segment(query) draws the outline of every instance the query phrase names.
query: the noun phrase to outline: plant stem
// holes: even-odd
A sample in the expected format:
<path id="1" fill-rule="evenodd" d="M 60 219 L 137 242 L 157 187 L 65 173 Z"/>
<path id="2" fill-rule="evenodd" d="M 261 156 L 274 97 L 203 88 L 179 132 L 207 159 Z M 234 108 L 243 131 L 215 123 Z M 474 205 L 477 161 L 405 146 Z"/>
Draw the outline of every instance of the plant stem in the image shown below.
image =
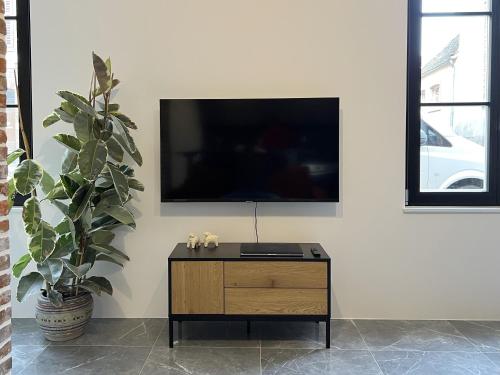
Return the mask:
<path id="1" fill-rule="evenodd" d="M 22 114 L 20 109 L 20 105 L 19 88 L 17 78 L 17 73 L 14 69 L 14 75 L 16 91 L 17 102 L 19 106 L 18 114 L 19 118 L 19 123 L 20 129 L 22 136 L 27 159 L 31 159 L 31 148 L 29 140 L 24 127 L 24 123 L 22 118 Z"/>

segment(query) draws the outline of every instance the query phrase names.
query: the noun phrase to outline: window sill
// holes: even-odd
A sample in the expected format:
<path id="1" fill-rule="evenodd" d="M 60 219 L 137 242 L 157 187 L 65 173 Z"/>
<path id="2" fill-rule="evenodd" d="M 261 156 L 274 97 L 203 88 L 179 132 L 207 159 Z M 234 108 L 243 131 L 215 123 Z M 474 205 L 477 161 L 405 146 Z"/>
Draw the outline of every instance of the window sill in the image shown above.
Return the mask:
<path id="1" fill-rule="evenodd" d="M 403 206 L 403 213 L 416 214 L 425 214 L 434 213 L 438 214 L 461 213 L 459 214 L 468 213 L 472 213 L 493 214 L 500 213 L 500 207 L 492 206 L 478 207 L 456 206 Z"/>

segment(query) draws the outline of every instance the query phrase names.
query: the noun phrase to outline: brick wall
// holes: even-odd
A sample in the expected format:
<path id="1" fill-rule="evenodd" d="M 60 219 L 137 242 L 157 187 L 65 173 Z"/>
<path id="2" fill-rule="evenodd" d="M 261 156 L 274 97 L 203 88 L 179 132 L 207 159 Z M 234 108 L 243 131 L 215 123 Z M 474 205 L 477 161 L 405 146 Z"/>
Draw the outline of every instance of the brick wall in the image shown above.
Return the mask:
<path id="1" fill-rule="evenodd" d="M 9 225 L 8 216 L 8 208 L 6 200 L 7 178 L 6 153 L 7 153 L 5 128 L 6 126 L 6 114 L 5 110 L 6 104 L 6 49 L 5 36 L 6 38 L 5 10 L 4 1 L 0 0 L 0 374 L 9 374 L 12 366 L 11 349 L 11 303 L 10 280 L 10 257 L 8 231 Z"/>

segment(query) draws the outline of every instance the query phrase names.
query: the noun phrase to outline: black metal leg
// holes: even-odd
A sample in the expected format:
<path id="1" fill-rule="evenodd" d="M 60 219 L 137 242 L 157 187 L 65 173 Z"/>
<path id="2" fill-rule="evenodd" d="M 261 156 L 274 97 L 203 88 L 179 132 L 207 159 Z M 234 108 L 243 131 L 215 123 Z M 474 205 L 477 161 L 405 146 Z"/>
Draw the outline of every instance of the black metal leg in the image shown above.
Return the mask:
<path id="1" fill-rule="evenodd" d="M 173 348 L 173 320 L 171 319 L 169 319 L 169 347 L 172 348 Z"/>
<path id="2" fill-rule="evenodd" d="M 181 339 L 182 337 L 182 321 L 178 321 L 178 338 Z"/>
<path id="3" fill-rule="evenodd" d="M 251 327 L 251 321 L 247 320 L 247 335 L 251 334 L 250 333 Z"/>
<path id="4" fill-rule="evenodd" d="M 326 348 L 329 349 L 330 347 L 330 320 L 329 318 L 326 322 Z"/>

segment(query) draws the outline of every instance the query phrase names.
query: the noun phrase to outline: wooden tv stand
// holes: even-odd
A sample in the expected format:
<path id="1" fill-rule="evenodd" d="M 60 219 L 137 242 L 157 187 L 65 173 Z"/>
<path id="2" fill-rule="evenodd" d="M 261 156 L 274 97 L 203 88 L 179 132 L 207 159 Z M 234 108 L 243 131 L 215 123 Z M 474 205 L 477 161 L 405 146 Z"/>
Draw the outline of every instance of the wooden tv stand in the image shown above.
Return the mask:
<path id="1" fill-rule="evenodd" d="M 168 292 L 169 312 L 169 346 L 173 348 L 173 321 L 241 320 L 249 322 L 257 320 L 320 321 L 326 322 L 326 347 L 330 348 L 331 290 L 331 260 L 319 243 L 299 244 L 304 253 L 304 257 L 240 257 L 240 243 L 224 243 L 215 248 L 200 248 L 196 250 L 188 249 L 185 243 L 179 243 L 168 258 L 168 274 L 169 288 Z M 314 247 L 321 252 L 321 257 L 314 257 L 309 250 Z"/>

